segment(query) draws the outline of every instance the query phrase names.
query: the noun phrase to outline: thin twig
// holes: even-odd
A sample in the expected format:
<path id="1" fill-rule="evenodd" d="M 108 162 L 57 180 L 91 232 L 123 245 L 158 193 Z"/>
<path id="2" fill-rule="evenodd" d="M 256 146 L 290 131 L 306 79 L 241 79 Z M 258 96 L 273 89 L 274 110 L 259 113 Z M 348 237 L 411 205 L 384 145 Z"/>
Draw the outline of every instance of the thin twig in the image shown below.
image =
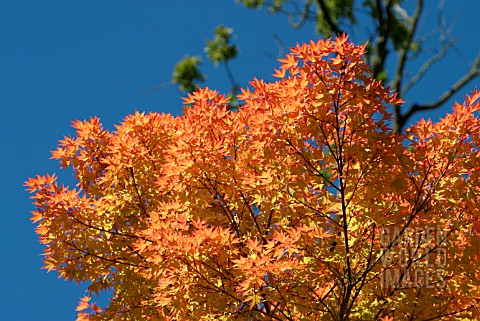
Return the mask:
<path id="1" fill-rule="evenodd" d="M 143 93 L 150 93 L 163 89 L 170 87 L 174 85 L 176 85 L 172 82 L 165 82 L 167 83 L 160 84 L 152 87 L 146 88 L 140 88 L 136 89 L 136 92 Z"/>
<path id="2" fill-rule="evenodd" d="M 425 74 L 431 67 L 433 65 L 444 57 L 450 48 L 455 44 L 456 40 L 452 40 L 444 46 L 442 46 L 441 50 L 431 57 L 422 65 L 420 69 L 410 80 L 404 87 L 400 95 L 400 96 L 404 97 L 409 90 L 419 81 L 422 79 Z"/>
<path id="3" fill-rule="evenodd" d="M 239 86 L 235 79 L 233 74 L 231 70 L 227 60 L 225 60 L 224 63 L 224 67 L 228 78 L 231 84 L 232 88 L 232 95 L 235 96 L 237 95 L 239 90 Z"/>

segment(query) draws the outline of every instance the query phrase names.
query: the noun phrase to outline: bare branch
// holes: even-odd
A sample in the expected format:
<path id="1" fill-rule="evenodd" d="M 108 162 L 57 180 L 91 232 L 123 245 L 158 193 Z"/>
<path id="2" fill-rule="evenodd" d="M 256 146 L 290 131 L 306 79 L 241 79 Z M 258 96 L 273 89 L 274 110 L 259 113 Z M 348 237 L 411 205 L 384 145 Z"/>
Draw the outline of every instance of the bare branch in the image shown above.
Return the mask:
<path id="1" fill-rule="evenodd" d="M 273 35 L 274 41 L 278 48 L 277 54 L 274 54 L 270 52 L 262 52 L 263 54 L 264 55 L 276 61 L 278 61 L 278 59 L 284 56 L 285 50 L 285 44 L 281 37 L 276 33 L 273 33 Z"/>
<path id="2" fill-rule="evenodd" d="M 142 93 L 150 93 L 163 89 L 170 87 L 174 85 L 176 85 L 172 82 L 165 82 L 167 83 L 160 84 L 152 87 L 146 88 L 140 88 L 136 89 L 137 92 Z"/>
<path id="3" fill-rule="evenodd" d="M 284 56 L 285 50 L 285 44 L 281 37 L 278 34 L 274 33 L 274 40 L 276 44 L 278 47 L 277 59 L 283 56 Z"/>
<path id="4" fill-rule="evenodd" d="M 289 4 L 294 7 L 292 10 L 287 9 L 282 6 L 280 6 L 275 2 L 265 2 L 265 6 L 270 7 L 271 12 L 280 13 L 284 14 L 287 18 L 290 26 L 295 30 L 299 29 L 311 18 L 311 7 L 315 0 L 309 0 L 304 4 L 302 10 L 298 5 L 296 1 L 289 2 Z"/>
<path id="5" fill-rule="evenodd" d="M 411 44 L 416 30 L 418 26 L 418 22 L 422 12 L 423 8 L 424 0 L 419 0 L 417 6 L 410 29 L 409 29 L 407 38 L 401 49 L 399 54 L 398 65 L 395 76 L 393 83 L 392 81 L 392 86 L 397 92 L 401 92 L 401 84 L 403 77 L 404 71 L 409 50 Z"/>
<path id="6" fill-rule="evenodd" d="M 402 128 L 405 123 L 412 114 L 419 111 L 429 110 L 437 108 L 443 104 L 449 99 L 464 86 L 470 81 L 480 74 L 480 52 L 476 58 L 469 72 L 462 77 L 440 96 L 438 100 L 434 102 L 427 104 L 414 104 L 408 112 L 399 119 L 400 128 Z"/>
<path id="7" fill-rule="evenodd" d="M 290 25 L 291 25 L 294 30 L 297 30 L 301 28 L 305 23 L 308 19 L 310 15 L 310 8 L 313 3 L 313 0 L 308 0 L 304 7 L 304 8 L 302 11 L 300 19 L 298 22 L 295 22 L 291 16 L 289 16 Z"/>
<path id="8" fill-rule="evenodd" d="M 232 88 L 232 95 L 235 96 L 238 94 L 239 90 L 239 86 L 235 79 L 235 78 L 232 72 L 228 63 L 228 61 L 227 59 L 224 63 L 224 67 L 227 74 L 227 76 L 231 84 Z"/>
<path id="9" fill-rule="evenodd" d="M 451 47 L 455 44 L 456 40 L 453 40 L 442 46 L 441 50 L 431 57 L 424 63 L 420 69 L 410 80 L 404 87 L 402 91 L 401 96 L 405 96 L 408 91 L 419 81 L 422 79 L 425 74 L 430 68 L 430 67 L 443 58 Z"/>
<path id="10" fill-rule="evenodd" d="M 404 72 L 405 67 L 408 57 L 409 47 L 413 37 L 423 6 L 423 0 L 419 0 L 407 40 L 400 52 L 398 66 L 394 80 L 392 83 L 392 87 L 403 96 L 419 81 L 420 81 L 433 64 L 442 59 L 454 45 L 457 40 L 450 36 L 453 26 L 447 29 L 443 14 L 443 6 L 446 1 L 441 1 L 437 13 L 437 17 L 440 35 L 440 39 L 441 47 L 439 51 L 422 64 L 420 69 L 402 89 L 402 81 L 405 77 Z M 442 105 L 471 80 L 480 74 L 480 52 L 470 70 L 447 90 L 434 102 L 426 104 L 415 103 L 403 116 L 400 111 L 400 106 L 394 106 L 395 122 L 395 132 L 400 132 L 408 120 L 414 113 L 425 110 L 430 110 L 435 109 Z"/>
<path id="11" fill-rule="evenodd" d="M 440 33 L 439 39 L 440 38 L 441 49 L 424 63 L 420 69 L 411 79 L 405 86 L 402 90 L 400 82 L 398 91 L 401 96 L 405 96 L 408 91 L 419 81 L 420 81 L 433 64 L 442 59 L 446 55 L 448 51 L 456 42 L 456 38 L 451 36 L 452 31 L 454 26 L 453 25 L 447 30 L 446 25 L 445 18 L 443 14 L 443 8 L 446 1 L 441 1 L 438 8 L 437 16 L 438 26 L 438 30 Z M 452 39 L 450 40 L 447 43 L 447 39 Z"/>

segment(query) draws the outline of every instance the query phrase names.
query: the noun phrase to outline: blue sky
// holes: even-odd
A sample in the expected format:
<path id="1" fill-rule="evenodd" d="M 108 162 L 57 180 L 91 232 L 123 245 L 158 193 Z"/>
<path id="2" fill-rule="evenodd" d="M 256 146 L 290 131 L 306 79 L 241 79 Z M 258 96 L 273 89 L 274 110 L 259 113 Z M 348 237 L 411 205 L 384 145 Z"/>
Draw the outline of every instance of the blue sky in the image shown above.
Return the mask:
<path id="1" fill-rule="evenodd" d="M 289 28 L 285 17 L 247 10 L 232 0 L 189 1 L 65 0 L 15 0 L 0 2 L 0 78 L 2 118 L 0 164 L 3 171 L 0 187 L 2 213 L 0 240 L 1 261 L 0 305 L 1 319 L 7 321 L 58 321 L 75 319 L 75 308 L 86 287 L 58 280 L 55 272 L 48 273 L 40 269 L 42 248 L 38 243 L 33 226 L 28 219 L 33 208 L 23 185 L 27 178 L 36 174 L 59 173 L 57 162 L 50 160 L 50 151 L 55 148 L 58 140 L 73 133 L 69 123 L 73 120 L 99 116 L 106 127 L 111 128 L 126 115 L 136 110 L 166 112 L 177 114 L 181 112 L 181 92 L 174 87 L 147 94 L 135 91 L 169 81 L 174 64 L 186 54 L 202 55 L 204 72 L 209 76 L 206 85 L 227 93 L 230 85 L 222 68 L 215 69 L 202 53 L 205 41 L 212 38 L 214 28 L 221 23 L 234 28 L 241 53 L 231 66 L 238 82 L 243 86 L 254 77 L 269 79 L 277 62 L 272 57 L 278 50 L 273 39 L 273 33 L 280 34 L 288 48 L 298 42 L 318 39 L 309 25 L 295 33 Z M 452 81 L 461 75 L 480 48 L 478 17 L 480 1 L 448 1 L 445 14 L 450 22 L 456 19 L 455 33 L 459 39 L 457 46 L 460 51 L 449 54 L 443 64 L 432 70 L 432 74 L 406 99 L 410 101 L 429 101 L 445 90 Z M 435 13 L 434 1 L 427 1 L 430 12 L 422 22 L 422 29 L 429 30 L 434 27 Z M 472 90 L 478 79 L 468 85 L 456 99 L 461 100 L 464 93 Z M 65 172 L 60 175 L 65 182 L 71 182 L 71 173 Z M 437 118 L 449 108 L 445 108 L 430 116 Z"/>

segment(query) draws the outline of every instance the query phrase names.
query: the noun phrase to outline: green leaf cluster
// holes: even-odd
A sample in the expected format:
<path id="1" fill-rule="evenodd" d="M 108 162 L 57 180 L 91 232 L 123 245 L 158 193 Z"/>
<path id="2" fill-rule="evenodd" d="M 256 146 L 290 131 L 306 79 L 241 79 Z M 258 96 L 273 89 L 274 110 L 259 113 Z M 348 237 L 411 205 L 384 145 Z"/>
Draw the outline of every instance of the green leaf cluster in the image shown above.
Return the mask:
<path id="1" fill-rule="evenodd" d="M 197 56 L 185 56 L 182 60 L 178 62 L 174 69 L 172 77 L 172 82 L 180 85 L 181 90 L 188 92 L 194 92 L 198 87 L 198 83 L 204 81 L 205 79 L 204 75 L 200 72 L 199 66 L 201 63 L 201 58 Z"/>
<path id="2" fill-rule="evenodd" d="M 226 62 L 231 59 L 234 59 L 238 54 L 238 47 L 230 43 L 232 38 L 233 29 L 220 25 L 215 29 L 214 36 L 214 40 L 208 40 L 205 50 L 208 58 L 216 65 L 221 62 Z"/>

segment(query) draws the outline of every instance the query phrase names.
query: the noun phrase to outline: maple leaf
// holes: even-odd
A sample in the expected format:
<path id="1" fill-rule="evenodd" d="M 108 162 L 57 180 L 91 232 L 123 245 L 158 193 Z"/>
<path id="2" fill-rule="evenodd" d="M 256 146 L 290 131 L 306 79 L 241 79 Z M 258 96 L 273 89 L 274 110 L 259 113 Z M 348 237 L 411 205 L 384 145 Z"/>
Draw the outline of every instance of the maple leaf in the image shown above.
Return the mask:
<path id="1" fill-rule="evenodd" d="M 82 311 L 88 309 L 90 306 L 89 302 L 91 298 L 88 296 L 84 296 L 80 301 L 78 305 L 77 306 L 76 311 Z"/>

